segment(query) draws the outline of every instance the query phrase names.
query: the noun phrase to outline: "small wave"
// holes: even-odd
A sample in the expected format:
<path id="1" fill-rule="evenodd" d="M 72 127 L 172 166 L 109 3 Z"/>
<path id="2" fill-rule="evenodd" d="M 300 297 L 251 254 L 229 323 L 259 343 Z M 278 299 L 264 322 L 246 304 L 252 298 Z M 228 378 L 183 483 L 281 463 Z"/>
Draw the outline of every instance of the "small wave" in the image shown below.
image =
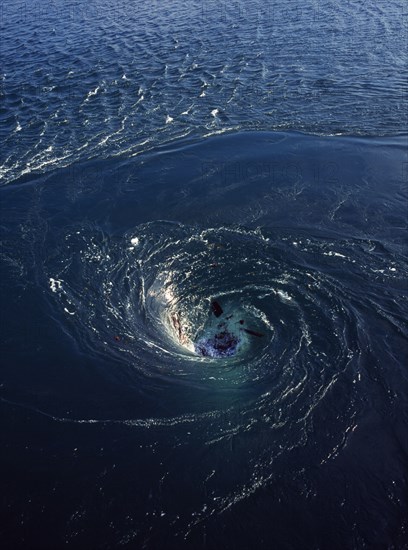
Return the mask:
<path id="1" fill-rule="evenodd" d="M 98 85 L 94 90 L 89 91 L 85 99 L 85 102 L 89 101 L 91 97 L 92 97 L 97 95 L 101 88 L 102 87 Z"/>

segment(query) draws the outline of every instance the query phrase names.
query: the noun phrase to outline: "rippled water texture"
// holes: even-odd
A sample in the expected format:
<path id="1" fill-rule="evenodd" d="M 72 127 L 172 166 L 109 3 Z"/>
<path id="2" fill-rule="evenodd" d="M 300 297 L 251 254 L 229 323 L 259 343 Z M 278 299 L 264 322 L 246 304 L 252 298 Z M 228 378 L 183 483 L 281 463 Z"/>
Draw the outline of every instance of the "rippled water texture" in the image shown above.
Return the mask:
<path id="1" fill-rule="evenodd" d="M 245 129 L 260 130 L 292 129 L 322 134 L 394 135 L 407 127 L 407 85 L 408 73 L 405 55 L 408 29 L 406 5 L 402 0 L 378 1 L 351 0 L 345 2 L 313 0 L 284 2 L 235 1 L 139 2 L 97 0 L 57 2 L 2 2 L 2 34 L 1 115 L 4 141 L 0 159 L 1 173 L 7 183 L 27 173 L 71 164 L 79 159 L 108 157 L 124 153 L 137 154 L 174 138 Z"/>
<path id="2" fill-rule="evenodd" d="M 407 33 L 405 3 L 368 1 L 283 3 L 233 2 L 98 2 L 2 3 L 1 210 L 1 357 L 0 408 L 2 415 L 0 464 L 2 548 L 88 548 L 331 549 L 407 549 L 408 532 L 407 211 L 406 59 L 403 54 Z"/>

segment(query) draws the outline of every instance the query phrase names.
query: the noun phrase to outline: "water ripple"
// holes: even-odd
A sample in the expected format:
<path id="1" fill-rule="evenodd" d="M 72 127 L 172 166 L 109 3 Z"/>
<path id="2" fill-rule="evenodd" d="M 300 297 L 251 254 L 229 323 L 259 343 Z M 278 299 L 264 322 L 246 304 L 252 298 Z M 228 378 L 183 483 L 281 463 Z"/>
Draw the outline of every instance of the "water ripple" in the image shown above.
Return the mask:
<path id="1" fill-rule="evenodd" d="M 192 131 L 197 135 L 205 135 L 210 128 L 293 129 L 320 134 L 390 135 L 405 131 L 408 70 L 401 57 L 401 39 L 405 30 L 398 1 L 371 8 L 350 3 L 339 7 L 334 1 L 321 6 L 313 2 L 283 10 L 279 5 L 263 6 L 256 0 L 233 7 L 226 4 L 190 2 L 186 5 L 127 8 L 124 4 L 106 5 L 100 0 L 90 9 L 80 2 L 61 4 L 6 6 L 2 21 L 4 65 L 1 84 L 5 145 L 1 171 L 4 184 L 14 180 L 24 173 L 48 170 L 83 158 L 109 156 L 141 149 L 144 141 L 152 135 L 158 145 Z M 384 37 L 388 49 L 372 47 L 379 34 Z M 41 155 L 31 159 L 33 147 L 38 147 L 40 138 L 44 144 Z M 23 22 L 25 26 L 24 38 L 15 34 L 15 27 Z M 223 114 L 214 119 L 211 114 L 215 109 Z M 32 122 L 36 116 L 42 119 L 36 128 Z M 123 115 L 127 116 L 128 124 L 123 126 Z M 165 124 L 170 116 L 173 124 Z M 305 32 L 311 25 L 313 32 Z"/>

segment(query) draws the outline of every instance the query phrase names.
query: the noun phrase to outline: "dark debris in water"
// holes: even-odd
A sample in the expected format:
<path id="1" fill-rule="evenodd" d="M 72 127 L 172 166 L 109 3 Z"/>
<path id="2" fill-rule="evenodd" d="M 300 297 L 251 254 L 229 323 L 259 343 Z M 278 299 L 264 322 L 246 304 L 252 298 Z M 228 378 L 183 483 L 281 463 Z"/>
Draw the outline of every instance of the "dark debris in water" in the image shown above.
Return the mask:
<path id="1" fill-rule="evenodd" d="M 216 317 L 219 317 L 223 314 L 223 310 L 220 305 L 217 301 L 213 301 L 211 305 L 212 310 L 213 312 Z"/>
<path id="2" fill-rule="evenodd" d="M 227 321 L 233 318 L 233 314 L 224 317 L 225 321 L 221 321 L 217 326 L 217 332 L 212 336 L 206 339 L 202 339 L 195 343 L 195 349 L 198 354 L 207 357 L 223 357 L 235 355 L 240 341 L 239 335 L 234 334 L 228 330 L 226 320 Z M 211 312 L 218 318 L 224 314 L 224 311 L 219 303 L 215 299 L 211 304 Z M 244 331 L 251 336 L 262 337 L 265 335 L 260 332 L 242 327 L 239 331 Z M 241 326 L 246 322 L 242 318 L 238 322 Z"/>
<path id="3" fill-rule="evenodd" d="M 235 354 L 237 347 L 239 343 L 239 339 L 227 331 L 218 332 L 214 337 L 196 343 L 195 348 L 197 353 L 205 357 L 220 357 L 231 356 Z"/>
<path id="4" fill-rule="evenodd" d="M 264 334 L 257 331 L 256 331 L 249 329 L 243 328 L 244 331 L 249 334 L 253 336 L 259 337 L 263 337 L 264 335 Z"/>

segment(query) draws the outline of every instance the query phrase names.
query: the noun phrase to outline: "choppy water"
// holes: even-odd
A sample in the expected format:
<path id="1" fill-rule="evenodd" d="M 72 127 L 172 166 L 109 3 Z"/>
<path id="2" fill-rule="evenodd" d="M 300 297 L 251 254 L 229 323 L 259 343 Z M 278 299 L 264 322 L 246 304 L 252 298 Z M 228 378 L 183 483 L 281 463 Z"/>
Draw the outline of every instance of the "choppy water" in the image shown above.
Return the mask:
<path id="1" fill-rule="evenodd" d="M 68 165 L 90 157 L 105 158 L 124 153 L 136 154 L 178 137 L 248 129 L 291 129 L 322 134 L 392 135 L 405 130 L 407 122 L 407 65 L 404 53 L 407 45 L 407 11 L 403 0 L 373 2 L 360 0 L 343 2 L 308 0 L 304 2 L 219 2 L 214 0 L 179 2 L 136 2 L 96 0 L 92 2 L 2 2 L 2 105 L 1 117 L 5 142 L 2 153 L 1 171 L 6 181 L 13 181 L 22 174 Z"/>
<path id="2" fill-rule="evenodd" d="M 405 5 L 401 2 L 314 2 L 281 4 L 193 2 L 139 4 L 100 1 L 92 3 L 2 4 L 2 117 L 3 126 L 1 210 L 2 330 L 1 408 L 3 416 L 1 465 L 2 485 L 2 538 L 6 548 L 251 548 L 407 548 L 407 421 L 407 209 L 406 60 L 403 50 L 407 34 Z M 235 353 L 221 358 L 203 357 L 194 346 L 214 328 L 211 304 L 216 299 L 232 327 L 237 323 L 241 341 Z"/>

